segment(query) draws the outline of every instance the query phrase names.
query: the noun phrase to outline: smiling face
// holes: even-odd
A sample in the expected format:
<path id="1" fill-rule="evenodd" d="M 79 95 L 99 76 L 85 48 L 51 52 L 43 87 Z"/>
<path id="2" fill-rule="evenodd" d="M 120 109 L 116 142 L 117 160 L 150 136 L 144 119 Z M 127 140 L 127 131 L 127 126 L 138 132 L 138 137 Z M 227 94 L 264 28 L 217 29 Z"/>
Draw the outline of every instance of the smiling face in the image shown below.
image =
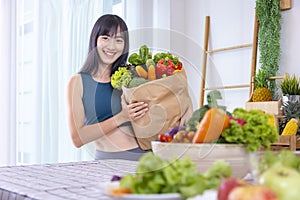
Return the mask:
<path id="1" fill-rule="evenodd" d="M 90 35 L 88 52 L 88 56 L 84 65 L 80 71 L 95 76 L 100 71 L 104 69 L 112 75 L 121 65 L 125 65 L 127 61 L 129 48 L 129 38 L 128 29 L 126 24 L 123 19 L 116 15 L 108 14 L 101 16 L 95 23 Z M 98 68 L 101 67 L 102 69 Z"/>
<path id="2" fill-rule="evenodd" d="M 125 44 L 124 38 L 123 37 L 120 31 L 120 28 L 118 28 L 118 30 L 116 34 L 106 35 L 100 35 L 97 40 L 97 48 L 99 55 L 100 59 L 100 63 L 107 66 L 111 66 L 122 54 L 124 50 Z"/>

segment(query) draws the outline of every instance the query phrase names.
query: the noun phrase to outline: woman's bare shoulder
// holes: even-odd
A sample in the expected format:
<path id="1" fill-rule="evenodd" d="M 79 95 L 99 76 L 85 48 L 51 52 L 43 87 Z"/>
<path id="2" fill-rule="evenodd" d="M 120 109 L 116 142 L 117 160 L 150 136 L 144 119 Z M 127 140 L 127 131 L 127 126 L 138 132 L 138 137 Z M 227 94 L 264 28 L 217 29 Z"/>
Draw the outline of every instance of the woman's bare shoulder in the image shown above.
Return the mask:
<path id="1" fill-rule="evenodd" d="M 73 91 L 75 87 L 77 91 L 81 91 L 82 89 L 82 79 L 80 74 L 74 74 L 69 80 L 68 84 L 68 88 L 69 92 L 70 90 L 74 92 L 75 91 Z"/>
<path id="2" fill-rule="evenodd" d="M 75 73 L 77 74 L 72 75 L 69 81 L 70 82 L 76 81 L 74 82 L 79 81 L 81 80 L 81 75 L 79 73 Z"/>
<path id="3" fill-rule="evenodd" d="M 72 76 L 71 77 L 69 80 L 69 84 L 67 85 L 71 86 L 69 85 L 74 85 L 75 83 L 75 85 L 81 82 L 81 75 L 79 74 L 75 74 Z"/>

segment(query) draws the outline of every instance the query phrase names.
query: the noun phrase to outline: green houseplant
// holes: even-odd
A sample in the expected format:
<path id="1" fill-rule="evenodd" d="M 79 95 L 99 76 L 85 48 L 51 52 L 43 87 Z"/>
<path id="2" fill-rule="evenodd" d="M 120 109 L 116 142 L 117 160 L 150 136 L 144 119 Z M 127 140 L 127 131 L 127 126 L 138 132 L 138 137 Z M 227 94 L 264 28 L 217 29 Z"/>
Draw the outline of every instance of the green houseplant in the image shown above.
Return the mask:
<path id="1" fill-rule="evenodd" d="M 280 53 L 280 41 L 281 19 L 280 0 L 256 0 L 256 13 L 259 25 L 258 38 L 258 46 L 259 46 L 261 69 L 266 73 L 268 77 L 276 76 L 279 69 Z M 269 87 L 272 94 L 273 98 L 275 97 L 276 89 L 276 84 L 275 80 L 269 80 Z"/>
<path id="2" fill-rule="evenodd" d="M 282 92 L 283 95 L 300 95 L 300 78 L 297 78 L 295 74 L 292 76 L 291 76 L 288 74 L 286 74 L 282 82 L 280 82 L 280 88 Z"/>

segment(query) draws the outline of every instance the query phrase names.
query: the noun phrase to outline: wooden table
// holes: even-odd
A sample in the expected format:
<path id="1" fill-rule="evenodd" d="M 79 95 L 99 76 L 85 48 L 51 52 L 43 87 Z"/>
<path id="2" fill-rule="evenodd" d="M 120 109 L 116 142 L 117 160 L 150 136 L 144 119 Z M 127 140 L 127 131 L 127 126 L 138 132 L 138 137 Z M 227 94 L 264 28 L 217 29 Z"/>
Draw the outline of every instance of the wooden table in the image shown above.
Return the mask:
<path id="1" fill-rule="evenodd" d="M 109 181 L 110 181 L 113 175 L 121 175 L 130 173 L 134 173 L 137 165 L 137 161 L 119 160 L 104 160 L 100 161 L 95 161 L 67 163 L 33 165 L 0 167 L 0 200 L 27 200 L 31 199 L 38 200 L 60 200 L 64 199 L 71 200 L 79 200 L 111 199 L 110 197 L 104 194 L 104 189 L 100 185 Z"/>

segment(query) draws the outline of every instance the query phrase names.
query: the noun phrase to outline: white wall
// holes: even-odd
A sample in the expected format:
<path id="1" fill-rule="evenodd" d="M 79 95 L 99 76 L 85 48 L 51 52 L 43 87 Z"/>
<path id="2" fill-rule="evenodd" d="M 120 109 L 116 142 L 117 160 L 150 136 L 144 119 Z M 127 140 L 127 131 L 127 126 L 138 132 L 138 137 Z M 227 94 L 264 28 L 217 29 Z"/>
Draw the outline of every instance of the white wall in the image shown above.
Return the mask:
<path id="1" fill-rule="evenodd" d="M 282 52 L 280 66 L 280 70 L 281 74 L 286 72 L 291 74 L 295 73 L 299 78 L 300 76 L 300 58 L 299 54 L 300 46 L 300 37 L 299 39 L 300 31 L 299 21 L 300 19 L 300 1 L 298 0 L 292 0 L 292 9 L 288 10 L 282 12 L 283 21 L 282 25 L 281 38 L 281 48 Z"/>
<path id="2" fill-rule="evenodd" d="M 182 40 L 178 41 L 171 39 L 173 43 L 172 50 L 177 50 L 184 45 L 184 49 L 181 53 L 188 61 L 186 68 L 189 78 L 190 89 L 191 95 L 196 106 L 200 96 L 200 80 L 202 65 L 202 59 L 204 38 L 205 16 L 210 16 L 209 49 L 214 49 L 250 43 L 253 43 L 255 0 L 248 1 L 234 0 L 191 0 L 179 1 L 173 0 L 171 3 L 171 30 L 181 32 L 185 37 L 184 43 Z M 207 70 L 207 87 L 211 87 L 223 85 L 250 84 L 250 80 L 252 47 L 227 51 L 212 54 L 208 59 Z M 299 10 L 300 6 L 300 1 L 292 0 L 292 9 L 284 11 L 282 11 L 283 21 L 282 26 L 281 43 L 282 55 L 280 65 L 279 75 L 285 73 L 296 74 L 300 77 L 300 58 L 298 54 L 300 43 L 299 35 L 300 29 L 298 20 L 300 16 Z M 249 88 L 243 88 L 239 89 L 231 89 L 221 90 L 224 99 L 221 103 L 227 106 L 230 111 L 236 107 L 244 107 L 245 103 L 249 97 Z M 257 67 L 261 66 L 258 63 Z"/>

